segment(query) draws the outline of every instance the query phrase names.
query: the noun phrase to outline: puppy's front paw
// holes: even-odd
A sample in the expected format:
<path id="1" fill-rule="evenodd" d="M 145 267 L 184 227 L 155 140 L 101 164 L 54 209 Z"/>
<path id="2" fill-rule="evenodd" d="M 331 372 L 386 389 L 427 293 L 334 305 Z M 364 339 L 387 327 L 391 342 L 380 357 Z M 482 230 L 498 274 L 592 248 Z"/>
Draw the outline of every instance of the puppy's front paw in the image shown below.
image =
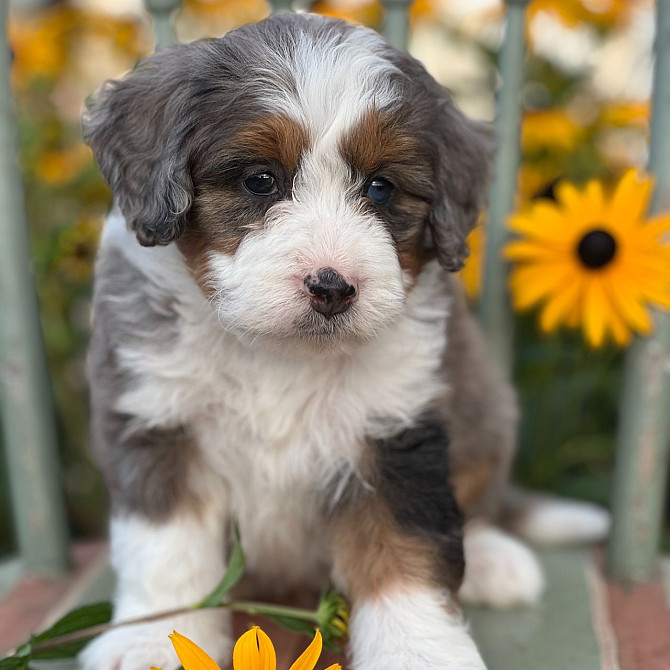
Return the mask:
<path id="1" fill-rule="evenodd" d="M 92 641 L 80 654 L 78 659 L 81 670 L 147 670 L 153 666 L 167 670 L 175 670 L 181 666 L 168 635 L 176 630 L 195 642 L 223 667 L 229 663 L 232 651 L 232 642 L 224 621 L 217 617 L 217 624 L 210 620 L 203 623 L 203 615 L 195 614 L 186 617 L 167 619 L 163 621 L 119 628 L 109 631 Z"/>
<path id="2" fill-rule="evenodd" d="M 349 649 L 351 653 L 353 670 L 487 670 L 476 647 L 469 634 L 458 609 L 446 594 L 430 590 L 411 592 L 400 592 L 379 597 L 354 607 L 352 612 Z"/>

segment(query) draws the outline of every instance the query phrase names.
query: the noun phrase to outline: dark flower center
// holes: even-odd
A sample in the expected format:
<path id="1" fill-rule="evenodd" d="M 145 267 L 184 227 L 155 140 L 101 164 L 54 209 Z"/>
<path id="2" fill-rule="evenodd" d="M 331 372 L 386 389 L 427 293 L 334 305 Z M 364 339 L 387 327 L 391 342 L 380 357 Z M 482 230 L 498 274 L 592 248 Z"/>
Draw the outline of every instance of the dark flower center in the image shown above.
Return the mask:
<path id="1" fill-rule="evenodd" d="M 611 262 L 615 256 L 617 247 L 617 243 L 611 234 L 605 230 L 597 229 L 591 231 L 584 236 L 580 241 L 577 248 L 577 253 L 580 259 L 585 266 L 592 269 L 599 269 Z"/>

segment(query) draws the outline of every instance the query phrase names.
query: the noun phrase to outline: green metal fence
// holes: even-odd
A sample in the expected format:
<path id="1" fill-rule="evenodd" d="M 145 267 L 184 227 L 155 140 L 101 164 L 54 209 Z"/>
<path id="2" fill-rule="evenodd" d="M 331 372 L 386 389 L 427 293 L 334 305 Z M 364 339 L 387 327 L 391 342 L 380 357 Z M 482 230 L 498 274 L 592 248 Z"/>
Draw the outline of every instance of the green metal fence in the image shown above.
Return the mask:
<path id="1" fill-rule="evenodd" d="M 9 51 L 6 39 L 7 0 L 0 1 L 0 233 L 0 397 L 14 516 L 20 553 L 26 569 L 35 573 L 65 570 L 67 541 L 65 517 L 57 475 L 57 452 L 52 409 L 31 266 L 20 180 L 15 161 L 16 143 L 8 73 Z M 609 551 L 609 566 L 612 576 L 622 581 L 645 581 L 655 574 L 668 462 L 670 393 L 670 318 L 657 315 L 659 326 L 654 337 L 636 342 L 627 356 L 613 498 L 614 523 Z M 521 91 L 524 81 L 524 25 L 527 0 L 506 0 L 506 29 L 499 60 L 502 85 L 498 91 L 496 129 L 498 144 L 490 197 L 484 290 L 479 315 L 496 359 L 507 376 L 512 376 L 513 324 L 506 280 L 507 268 L 499 255 L 507 236 L 505 222 L 513 208 L 520 152 Z M 658 22 L 649 169 L 658 181 L 654 210 L 670 210 L 670 57 L 670 0 L 657 0 Z M 385 11 L 383 34 L 395 47 L 406 48 L 409 31 L 408 11 L 413 0 L 383 0 Z M 179 6 L 178 0 L 145 0 L 154 17 L 157 46 L 173 41 L 172 16 Z M 276 0 L 270 3 L 274 12 L 291 10 L 291 0 Z"/>

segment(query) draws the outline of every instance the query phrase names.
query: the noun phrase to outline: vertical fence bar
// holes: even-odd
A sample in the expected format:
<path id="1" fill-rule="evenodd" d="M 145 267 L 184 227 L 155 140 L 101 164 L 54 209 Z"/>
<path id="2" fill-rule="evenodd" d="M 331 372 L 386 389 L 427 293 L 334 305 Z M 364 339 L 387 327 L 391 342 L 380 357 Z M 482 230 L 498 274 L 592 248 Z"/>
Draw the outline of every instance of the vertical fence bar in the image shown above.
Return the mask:
<path id="1" fill-rule="evenodd" d="M 406 50 L 409 42 L 409 33 L 410 29 L 408 12 L 413 0 L 381 0 L 381 3 L 384 7 L 384 17 L 381 31 L 384 37 L 390 44 L 398 49 Z"/>
<path id="2" fill-rule="evenodd" d="M 293 0 L 269 0 L 270 5 L 272 14 L 292 11 Z"/>
<path id="3" fill-rule="evenodd" d="M 173 15 L 175 11 L 181 3 L 180 0 L 145 0 L 145 4 L 154 19 L 154 28 L 156 43 L 156 49 L 170 45 L 175 42 L 175 36 Z"/>
<path id="4" fill-rule="evenodd" d="M 10 54 L 7 39 L 8 1 L 0 0 L 0 403 L 9 476 L 13 515 L 22 562 L 28 571 L 39 573 L 52 573 L 64 570 L 67 565 L 67 537 L 65 516 L 59 481 L 59 472 L 52 400 L 41 334 L 38 304 L 32 275 L 27 222 L 25 216 L 21 182 L 16 165 L 17 148 L 10 79 Z"/>
<path id="5" fill-rule="evenodd" d="M 613 525 L 608 551 L 608 566 L 611 577 L 626 582 L 644 581 L 653 577 L 657 566 L 657 556 L 662 522 L 670 439 L 670 315 L 655 314 L 657 332 L 648 339 L 637 338 L 626 357 L 619 429 L 617 439 L 616 463 L 613 490 Z M 670 211 L 670 0 L 657 0 L 657 24 L 649 167 L 657 182 L 652 212 Z"/>
<path id="6" fill-rule="evenodd" d="M 501 258 L 501 250 L 508 238 L 506 220 L 513 210 L 520 156 L 520 130 L 522 110 L 522 89 L 524 80 L 525 32 L 525 6 L 528 0 L 506 0 L 507 5 L 505 34 L 500 53 L 499 68 L 502 80 L 498 94 L 497 113 L 495 125 L 497 150 L 493 166 L 493 180 L 489 197 L 489 204 L 482 300 L 479 307 L 479 316 L 495 359 L 504 375 L 511 379 L 513 360 L 513 321 L 507 285 L 507 265 Z"/>

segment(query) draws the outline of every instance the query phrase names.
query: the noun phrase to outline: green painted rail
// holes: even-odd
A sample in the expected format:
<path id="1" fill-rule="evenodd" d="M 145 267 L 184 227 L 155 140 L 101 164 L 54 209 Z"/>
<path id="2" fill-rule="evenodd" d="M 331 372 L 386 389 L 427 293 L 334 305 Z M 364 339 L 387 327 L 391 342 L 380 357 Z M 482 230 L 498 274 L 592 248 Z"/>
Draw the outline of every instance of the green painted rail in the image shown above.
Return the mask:
<path id="1" fill-rule="evenodd" d="M 626 583 L 650 580 L 658 571 L 658 547 L 663 518 L 670 440 L 670 316 L 657 313 L 655 317 L 657 328 L 651 338 L 636 339 L 626 357 L 612 501 L 613 525 L 608 555 L 608 565 L 611 576 Z M 653 212 L 670 211 L 670 0 L 657 0 L 657 23 L 649 166 L 649 170 L 656 178 L 656 189 L 652 207 Z"/>
<path id="2" fill-rule="evenodd" d="M 522 90 L 524 81 L 525 31 L 525 6 L 528 0 L 506 0 L 507 6 L 505 33 L 499 59 L 499 68 L 501 75 L 501 85 L 498 93 L 495 125 L 497 149 L 493 164 L 493 170 L 486 227 L 487 236 L 482 296 L 478 314 L 494 357 L 503 373 L 510 380 L 512 376 L 514 333 L 514 321 L 511 309 L 507 283 L 508 267 L 501 257 L 501 250 L 508 239 L 507 219 L 513 211 L 517 182 L 517 173 L 520 160 L 520 133 L 522 110 Z"/>
<path id="3" fill-rule="evenodd" d="M 67 532 L 60 482 L 53 408 L 39 319 L 39 310 L 34 285 L 27 223 L 25 215 L 21 180 L 16 163 L 17 147 L 9 70 L 10 54 L 7 37 L 8 0 L 0 0 L 0 310 L 0 407 L 10 486 L 15 531 L 23 564 L 28 571 L 39 573 L 52 573 L 64 570 L 67 565 Z"/>

